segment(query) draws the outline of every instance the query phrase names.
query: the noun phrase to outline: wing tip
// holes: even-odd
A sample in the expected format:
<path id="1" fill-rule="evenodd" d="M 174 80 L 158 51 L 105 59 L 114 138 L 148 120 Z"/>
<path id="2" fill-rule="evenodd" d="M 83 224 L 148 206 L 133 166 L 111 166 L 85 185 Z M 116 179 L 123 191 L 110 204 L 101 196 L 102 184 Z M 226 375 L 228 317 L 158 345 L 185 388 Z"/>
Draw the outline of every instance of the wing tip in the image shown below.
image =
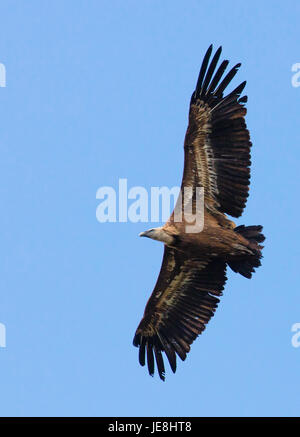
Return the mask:
<path id="1" fill-rule="evenodd" d="M 148 374 L 152 377 L 154 377 L 155 371 L 155 363 L 156 361 L 157 372 L 161 380 L 165 381 L 166 374 L 162 352 L 164 352 L 169 363 L 171 369 L 174 374 L 177 368 L 176 357 L 176 351 L 172 345 L 168 340 L 164 339 L 162 341 L 161 335 L 156 335 L 152 337 L 144 337 L 141 333 L 136 333 L 133 340 L 133 345 L 139 348 L 139 352 L 138 356 L 139 360 L 139 364 L 144 367 L 147 361 Z M 187 356 L 183 357 L 179 357 L 184 361 Z M 154 359 L 154 354 L 155 356 L 155 362 Z"/>
<path id="2" fill-rule="evenodd" d="M 222 76 L 228 65 L 229 61 L 227 60 L 222 61 L 221 64 L 215 72 L 222 50 L 222 46 L 219 46 L 214 55 L 212 60 L 210 60 L 213 49 L 213 44 L 210 44 L 204 56 L 201 66 L 196 86 L 191 98 L 191 103 L 195 103 L 198 99 L 206 101 L 210 99 L 213 96 L 223 98 L 223 92 L 236 74 L 242 64 L 240 62 L 234 65 L 224 79 L 220 82 Z M 217 87 L 218 82 L 219 86 Z"/>
<path id="3" fill-rule="evenodd" d="M 140 336 L 141 338 L 140 334 L 135 334 L 134 339 L 133 337 L 133 342 L 132 342 L 135 347 L 139 347 L 140 343 Z"/>

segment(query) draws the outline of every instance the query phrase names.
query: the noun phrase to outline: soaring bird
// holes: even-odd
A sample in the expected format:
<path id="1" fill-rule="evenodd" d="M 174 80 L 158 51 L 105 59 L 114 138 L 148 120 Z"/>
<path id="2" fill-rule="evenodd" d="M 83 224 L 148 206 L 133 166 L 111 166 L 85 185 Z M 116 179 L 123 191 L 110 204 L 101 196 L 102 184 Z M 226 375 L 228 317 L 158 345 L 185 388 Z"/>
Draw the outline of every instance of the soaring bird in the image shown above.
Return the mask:
<path id="1" fill-rule="evenodd" d="M 237 64 L 224 76 L 229 60 L 223 60 L 217 68 L 222 49 L 221 46 L 211 58 L 213 48 L 211 44 L 204 57 L 195 90 L 191 96 L 188 126 L 184 143 L 184 169 L 181 187 L 182 197 L 178 199 L 175 209 L 164 226 L 144 231 L 139 235 L 164 242 L 164 253 L 161 269 L 155 286 L 145 308 L 144 315 L 135 333 L 133 344 L 139 348 L 139 362 L 143 367 L 147 361 L 149 374 L 153 376 L 156 362 L 159 378 L 165 379 L 164 353 L 174 374 L 176 370 L 176 355 L 185 360 L 191 344 L 204 329 L 216 310 L 226 279 L 226 266 L 247 278 L 251 278 L 253 271 L 261 265 L 262 249 L 261 243 L 265 238 L 261 232 L 263 226 L 238 226 L 226 216 L 239 217 L 244 210 L 248 195 L 250 178 L 250 138 L 245 121 L 247 96 L 240 96 L 247 82 L 243 82 L 227 95 L 225 90 L 236 74 L 241 64 Z M 196 218 L 201 209 L 203 222 L 198 232 L 190 231 L 191 216 Z M 197 188 L 202 188 L 202 209 L 197 207 Z M 185 211 L 184 190 L 190 191 L 187 203 L 191 205 L 190 211 Z M 182 210 L 181 220 L 176 219 L 176 210 Z"/>

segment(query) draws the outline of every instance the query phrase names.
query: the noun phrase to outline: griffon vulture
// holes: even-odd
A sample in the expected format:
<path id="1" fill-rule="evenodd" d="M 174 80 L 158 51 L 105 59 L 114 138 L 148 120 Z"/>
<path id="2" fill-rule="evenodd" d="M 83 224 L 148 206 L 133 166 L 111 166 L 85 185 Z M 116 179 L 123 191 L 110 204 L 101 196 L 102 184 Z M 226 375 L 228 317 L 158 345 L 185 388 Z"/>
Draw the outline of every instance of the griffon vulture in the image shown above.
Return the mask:
<path id="1" fill-rule="evenodd" d="M 247 82 L 243 82 L 227 95 L 225 90 L 236 74 L 241 64 L 237 64 L 224 76 L 229 61 L 225 60 L 217 67 L 221 52 L 221 46 L 215 53 L 211 61 L 212 44 L 204 56 L 195 90 L 191 97 L 188 126 L 184 143 L 184 168 L 181 192 L 188 186 L 192 192 L 192 212 L 196 209 L 196 187 L 203 187 L 203 197 L 204 225 L 201 232 L 187 232 L 187 217 L 184 213 L 181 221 L 174 220 L 174 211 L 163 227 L 148 230 L 139 235 L 164 242 L 164 253 L 161 269 L 152 294 L 146 306 L 144 315 L 135 333 L 133 344 L 139 348 L 139 362 L 143 367 L 147 361 L 149 374 L 154 375 L 155 361 L 160 378 L 165 379 L 165 368 L 162 352 L 167 356 L 172 372 L 176 372 L 176 354 L 184 361 L 191 345 L 203 330 L 217 308 L 226 279 L 227 265 L 234 271 L 250 279 L 255 268 L 261 265 L 262 247 L 259 243 L 263 242 L 262 226 L 237 226 L 225 214 L 235 217 L 241 216 L 248 197 L 250 174 L 250 152 L 251 142 L 245 121 L 247 96 L 240 96 Z M 179 205 L 183 208 L 184 202 Z"/>

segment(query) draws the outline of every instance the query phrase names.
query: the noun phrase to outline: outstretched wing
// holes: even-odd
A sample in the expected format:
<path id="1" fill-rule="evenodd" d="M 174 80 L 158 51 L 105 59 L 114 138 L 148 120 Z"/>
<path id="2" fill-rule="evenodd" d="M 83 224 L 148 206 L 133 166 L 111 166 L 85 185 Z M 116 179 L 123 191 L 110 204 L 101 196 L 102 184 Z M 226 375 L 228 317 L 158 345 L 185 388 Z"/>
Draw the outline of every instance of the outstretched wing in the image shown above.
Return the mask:
<path id="1" fill-rule="evenodd" d="M 176 353 L 183 361 L 190 349 L 190 345 L 204 329 L 217 307 L 219 300 L 216 296 L 221 296 L 226 279 L 226 265 L 224 261 L 216 260 L 187 259 L 185 255 L 165 246 L 163 261 L 159 276 L 153 292 L 146 306 L 144 315 L 136 331 L 133 344 L 139 348 L 139 361 L 141 365 L 145 365 L 146 355 L 149 374 L 153 376 L 155 364 L 154 355 L 160 379 L 164 380 L 165 370 L 162 352 L 166 354 L 172 370 L 176 372 Z"/>
<path id="2" fill-rule="evenodd" d="M 250 175 L 250 152 L 251 142 L 244 118 L 246 113 L 244 105 L 247 101 L 247 96 L 239 98 L 247 82 L 242 83 L 230 93 L 224 96 L 225 90 L 237 72 L 241 64 L 235 65 L 222 80 L 222 77 L 228 64 L 226 59 L 217 67 L 221 52 L 221 46 L 216 52 L 209 64 L 213 46 L 210 46 L 204 58 L 195 90 L 192 95 L 189 116 L 189 123 L 185 139 L 185 160 L 182 187 L 190 186 L 194 187 L 199 186 L 204 187 L 205 207 L 211 211 L 216 210 L 223 213 L 227 213 L 237 218 L 242 214 L 248 195 Z"/>

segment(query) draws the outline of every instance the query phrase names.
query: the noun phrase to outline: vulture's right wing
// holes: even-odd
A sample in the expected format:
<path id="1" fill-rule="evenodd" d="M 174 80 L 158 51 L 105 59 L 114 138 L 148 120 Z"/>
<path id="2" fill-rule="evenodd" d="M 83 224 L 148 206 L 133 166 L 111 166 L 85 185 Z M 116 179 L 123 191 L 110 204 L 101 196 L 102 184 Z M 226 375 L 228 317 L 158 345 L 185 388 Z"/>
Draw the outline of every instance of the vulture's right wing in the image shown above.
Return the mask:
<path id="1" fill-rule="evenodd" d="M 190 349 L 190 345 L 205 328 L 205 326 L 213 315 L 219 301 L 216 296 L 221 296 L 226 279 L 226 263 L 220 260 L 187 259 L 183 254 L 165 246 L 162 267 L 153 292 L 146 306 L 144 316 L 138 327 L 133 341 L 134 345 L 139 347 L 139 361 L 141 365 L 145 365 L 145 358 L 147 350 L 147 362 L 150 375 L 154 375 L 154 354 L 156 359 L 157 367 L 160 378 L 164 380 L 165 370 L 162 353 L 165 352 L 172 370 L 176 372 L 176 354 L 184 361 L 187 353 Z"/>

